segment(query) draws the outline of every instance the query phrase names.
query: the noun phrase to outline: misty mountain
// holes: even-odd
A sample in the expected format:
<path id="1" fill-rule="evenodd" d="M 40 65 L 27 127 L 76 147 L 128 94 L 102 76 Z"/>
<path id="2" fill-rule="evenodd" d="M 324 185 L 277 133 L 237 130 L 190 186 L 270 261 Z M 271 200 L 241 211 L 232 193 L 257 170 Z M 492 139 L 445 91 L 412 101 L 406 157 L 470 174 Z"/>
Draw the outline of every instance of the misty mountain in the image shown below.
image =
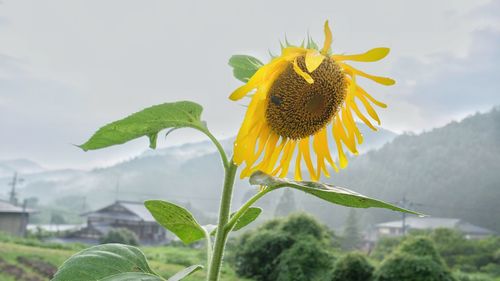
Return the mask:
<path id="1" fill-rule="evenodd" d="M 15 171 L 21 174 L 26 174 L 39 173 L 46 170 L 38 164 L 30 160 L 26 159 L 13 159 L 11 160 L 4 160 L 0 161 L 0 177 L 12 176 Z"/>

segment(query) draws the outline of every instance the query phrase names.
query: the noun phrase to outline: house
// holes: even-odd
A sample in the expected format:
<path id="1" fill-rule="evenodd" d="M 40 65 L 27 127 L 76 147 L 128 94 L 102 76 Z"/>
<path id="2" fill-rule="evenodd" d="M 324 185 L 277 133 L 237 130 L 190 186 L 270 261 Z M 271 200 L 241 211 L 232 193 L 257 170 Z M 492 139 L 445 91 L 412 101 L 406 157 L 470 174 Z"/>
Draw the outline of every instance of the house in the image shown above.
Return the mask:
<path id="1" fill-rule="evenodd" d="M 7 201 L 0 200 L 0 231 L 11 235 L 20 236 L 25 236 L 27 231 L 27 227 L 30 213 L 33 213 L 37 211 L 23 207 L 17 206 Z"/>
<path id="2" fill-rule="evenodd" d="M 495 232 L 485 228 L 480 227 L 456 218 L 423 217 L 424 218 L 416 217 L 410 217 L 405 219 L 404 227 L 405 231 L 418 230 L 431 230 L 439 228 L 447 228 L 454 229 L 463 233 L 467 239 L 480 239 L 495 234 Z M 379 223 L 375 227 L 375 238 L 384 236 L 387 237 L 395 237 L 403 235 L 403 221 L 401 220 Z"/>
<path id="3" fill-rule="evenodd" d="M 151 244 L 160 243 L 166 241 L 166 231 L 162 226 L 158 224 L 142 202 L 121 201 L 117 201 L 112 204 L 95 211 L 88 212 L 83 214 L 87 219 L 87 225 L 80 230 L 72 234 L 72 238 L 88 240 L 98 240 L 109 232 L 112 228 L 125 228 L 135 233 L 142 243 Z"/>

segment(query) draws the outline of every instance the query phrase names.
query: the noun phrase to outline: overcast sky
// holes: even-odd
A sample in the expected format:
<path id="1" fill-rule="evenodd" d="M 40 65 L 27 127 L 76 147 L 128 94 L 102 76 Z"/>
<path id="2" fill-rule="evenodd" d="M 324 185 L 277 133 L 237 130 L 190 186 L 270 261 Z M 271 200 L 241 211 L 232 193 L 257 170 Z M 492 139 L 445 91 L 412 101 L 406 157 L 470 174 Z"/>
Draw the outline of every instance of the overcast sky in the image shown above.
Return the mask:
<path id="1" fill-rule="evenodd" d="M 395 77 L 398 84 L 390 88 L 374 85 L 368 81 L 361 82 L 376 96 L 390 105 L 380 113 L 384 127 L 397 132 L 429 130 L 478 111 L 485 111 L 500 103 L 500 1 L 475 0 L 451 1 L 261 1 L 179 1 L 71 0 L 45 1 L 3 0 L 0 5 L 0 159 L 29 158 L 49 168 L 75 167 L 80 168 L 107 165 L 136 155 L 146 148 L 147 140 L 143 139 L 105 150 L 85 153 L 70 145 L 82 143 L 100 126 L 148 106 L 169 101 L 192 100 L 204 105 L 204 118 L 216 136 L 223 138 L 235 135 L 242 120 L 245 108 L 226 99 L 231 91 L 240 84 L 232 75 L 226 61 L 233 54 L 251 54 L 267 62 L 269 50 L 278 52 L 280 40 L 286 35 L 290 41 L 300 42 L 308 32 L 318 41 L 323 42 L 322 24 L 329 18 L 334 34 L 333 51 L 341 53 L 358 53 L 380 45 L 392 48 L 390 56 L 381 62 L 357 66 L 377 74 Z M 200 140 L 202 136 L 186 129 L 177 131 L 166 140 L 160 140 L 159 147 L 183 142 Z"/>

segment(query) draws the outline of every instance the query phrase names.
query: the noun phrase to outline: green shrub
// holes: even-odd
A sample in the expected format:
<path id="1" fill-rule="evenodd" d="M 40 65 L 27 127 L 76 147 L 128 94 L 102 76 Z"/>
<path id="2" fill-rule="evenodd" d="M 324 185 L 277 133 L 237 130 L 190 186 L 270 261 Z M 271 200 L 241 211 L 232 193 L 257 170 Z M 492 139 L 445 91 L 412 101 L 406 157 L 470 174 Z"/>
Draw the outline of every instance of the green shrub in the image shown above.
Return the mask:
<path id="1" fill-rule="evenodd" d="M 100 239 L 100 243 L 102 244 L 109 243 L 118 243 L 136 246 L 137 245 L 139 244 L 138 239 L 135 233 L 125 228 L 114 228 L 116 229 L 111 229 L 107 234 Z"/>
<path id="2" fill-rule="evenodd" d="M 328 251 L 324 249 L 323 245 L 310 235 L 303 235 L 295 239 L 297 240 L 291 247 L 280 254 L 276 262 L 277 266 L 273 273 L 271 280 L 282 281 L 301 281 L 322 280 L 329 270 L 329 268 L 332 263 L 332 256 Z"/>
<path id="3" fill-rule="evenodd" d="M 494 276 L 500 276 L 500 264 L 498 263 L 490 263 L 480 268 L 480 271 Z"/>
<path id="4" fill-rule="evenodd" d="M 281 231 L 267 230 L 262 230 L 246 235 L 242 238 L 241 245 L 237 250 L 235 254 L 235 264 L 237 274 L 243 277 L 248 277 L 259 281 L 274 280 L 270 277 L 275 269 L 277 257 L 285 250 L 289 248 L 293 245 L 294 241 L 290 235 Z"/>
<path id="5" fill-rule="evenodd" d="M 417 237 L 412 237 L 403 242 L 398 248 L 399 252 L 417 256 L 422 257 L 429 257 L 435 262 L 441 265 L 445 265 L 441 257 L 437 251 L 432 240 L 426 237 L 422 236 L 415 236 Z"/>
<path id="6" fill-rule="evenodd" d="M 430 256 L 425 256 L 421 257 L 405 253 L 396 253 L 386 259 L 377 270 L 375 276 L 375 281 L 453 281 L 454 279 L 446 268 L 442 265 L 438 263 Z"/>
<path id="7" fill-rule="evenodd" d="M 452 275 L 455 277 L 456 281 L 492 281 L 494 280 L 488 277 L 482 276 L 476 274 L 472 274 L 464 273 L 459 271 L 457 272 L 456 272 Z"/>
<path id="8" fill-rule="evenodd" d="M 310 281 L 328 271 L 332 258 L 329 252 L 332 250 L 332 236 L 326 227 L 318 223 L 313 217 L 303 214 L 295 214 L 283 219 L 276 219 L 266 223 L 260 227 L 243 235 L 239 239 L 238 247 L 234 247 L 234 252 L 229 255 L 235 267 L 236 271 L 240 276 L 250 278 L 257 281 L 293 280 L 297 281 L 301 280 Z"/>
<path id="9" fill-rule="evenodd" d="M 372 279 L 374 268 L 368 261 L 364 255 L 359 253 L 348 253 L 340 258 L 335 264 L 334 269 L 331 274 L 331 278 L 327 280 L 336 281 L 368 281 Z"/>
<path id="10" fill-rule="evenodd" d="M 435 248 L 433 242 L 429 238 L 421 236 L 409 237 L 406 241 L 405 241 L 387 258 L 383 262 L 376 272 L 375 277 L 375 281 L 451 281 L 455 280 Z"/>
<path id="11" fill-rule="evenodd" d="M 398 245 L 402 242 L 402 239 L 400 238 L 385 237 L 381 237 L 377 242 L 373 250 L 370 255 L 371 258 L 378 260 L 382 260 L 388 256 L 389 256 L 392 251 L 396 249 Z"/>

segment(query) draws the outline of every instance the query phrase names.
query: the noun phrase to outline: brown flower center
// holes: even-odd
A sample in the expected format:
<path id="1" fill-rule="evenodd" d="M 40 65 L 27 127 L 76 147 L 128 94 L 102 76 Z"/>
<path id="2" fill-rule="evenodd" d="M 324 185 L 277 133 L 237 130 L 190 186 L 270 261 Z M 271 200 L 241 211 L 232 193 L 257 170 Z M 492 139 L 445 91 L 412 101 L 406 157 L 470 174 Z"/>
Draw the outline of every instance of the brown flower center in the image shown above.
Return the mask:
<path id="1" fill-rule="evenodd" d="M 331 59 L 326 58 L 317 69 L 312 72 L 311 76 L 314 80 L 314 84 L 310 84 L 295 72 L 291 63 L 273 84 L 268 94 L 268 105 L 266 111 L 266 118 L 269 125 L 274 132 L 283 137 L 294 139 L 301 139 L 314 134 L 327 125 L 339 109 L 345 98 L 346 94 L 347 82 L 344 74 L 340 66 Z M 302 56 L 297 59 L 298 65 L 303 71 L 307 72 L 305 64 L 305 58 Z"/>

